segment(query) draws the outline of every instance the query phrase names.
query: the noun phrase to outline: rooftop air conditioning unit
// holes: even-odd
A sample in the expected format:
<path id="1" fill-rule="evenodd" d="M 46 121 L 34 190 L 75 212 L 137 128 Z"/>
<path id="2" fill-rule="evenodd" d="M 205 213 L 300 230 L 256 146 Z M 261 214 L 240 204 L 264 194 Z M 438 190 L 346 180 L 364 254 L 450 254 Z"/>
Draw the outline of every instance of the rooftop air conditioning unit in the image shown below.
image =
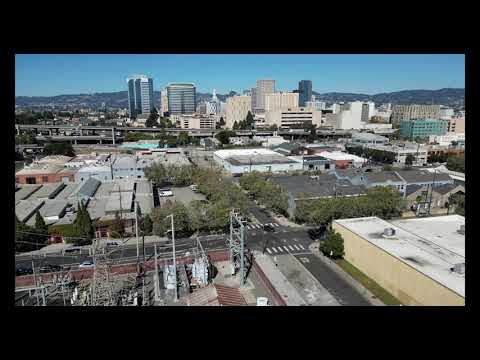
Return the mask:
<path id="1" fill-rule="evenodd" d="M 464 274 L 465 272 L 465 263 L 457 263 L 451 268 L 449 269 L 452 271 L 459 274 Z"/>
<path id="2" fill-rule="evenodd" d="M 383 235 L 389 237 L 394 236 L 395 234 L 395 229 L 388 227 L 384 229 Z"/>

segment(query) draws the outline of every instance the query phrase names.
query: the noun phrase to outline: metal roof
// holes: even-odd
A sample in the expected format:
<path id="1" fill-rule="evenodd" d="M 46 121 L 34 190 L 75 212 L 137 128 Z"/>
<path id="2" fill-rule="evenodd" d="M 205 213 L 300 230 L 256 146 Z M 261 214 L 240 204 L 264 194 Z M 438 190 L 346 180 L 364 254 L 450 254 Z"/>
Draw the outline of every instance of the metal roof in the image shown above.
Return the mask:
<path id="1" fill-rule="evenodd" d="M 98 180 L 94 178 L 89 178 L 88 180 L 83 183 L 79 189 L 76 194 L 82 195 L 86 197 L 93 197 L 98 187 L 100 186 L 101 182 Z"/>
<path id="2" fill-rule="evenodd" d="M 42 185 L 22 185 L 19 190 L 15 192 L 15 201 L 16 203 L 21 200 L 27 199 L 30 195 L 39 189 Z"/>
<path id="3" fill-rule="evenodd" d="M 20 221 L 24 222 L 26 221 L 44 204 L 44 200 L 38 199 L 33 199 L 31 200 L 21 200 L 15 207 L 15 213 L 19 220 Z"/>
<path id="4" fill-rule="evenodd" d="M 61 182 L 56 182 L 58 183 L 51 183 L 45 184 L 37 191 L 33 194 L 32 193 L 31 198 L 49 198 L 51 199 L 55 197 L 65 186 L 65 184 Z"/>
<path id="5" fill-rule="evenodd" d="M 437 181 L 446 181 L 453 180 L 448 174 L 442 173 L 438 173 L 434 174 L 427 171 L 415 170 L 399 170 L 395 172 L 403 179 L 408 183 L 426 182 L 430 182 Z"/>
<path id="6" fill-rule="evenodd" d="M 397 175 L 394 171 L 381 171 L 379 172 L 367 172 L 362 175 L 367 179 L 367 181 L 370 183 L 397 182 L 404 183 L 404 180 Z"/>

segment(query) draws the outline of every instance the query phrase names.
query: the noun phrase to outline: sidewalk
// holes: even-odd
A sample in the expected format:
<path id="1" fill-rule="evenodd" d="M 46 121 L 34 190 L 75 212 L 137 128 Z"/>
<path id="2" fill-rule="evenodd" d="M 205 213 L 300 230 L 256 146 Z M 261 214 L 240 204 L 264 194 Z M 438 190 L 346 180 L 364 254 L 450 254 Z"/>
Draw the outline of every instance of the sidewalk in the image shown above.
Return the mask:
<path id="1" fill-rule="evenodd" d="M 318 242 L 313 242 L 309 247 L 310 251 L 316 256 L 327 266 L 341 277 L 359 292 L 371 305 L 376 306 L 387 306 L 374 296 L 369 290 L 364 287 L 348 274 L 344 271 L 327 257 L 323 255 L 320 251 Z"/>
<path id="2" fill-rule="evenodd" d="M 275 289 L 280 295 L 288 307 L 289 306 L 303 306 L 307 305 L 307 304 L 300 295 L 297 291 L 290 283 L 270 258 L 270 257 L 259 252 L 255 251 L 254 254 L 255 260 L 258 265 Z"/>

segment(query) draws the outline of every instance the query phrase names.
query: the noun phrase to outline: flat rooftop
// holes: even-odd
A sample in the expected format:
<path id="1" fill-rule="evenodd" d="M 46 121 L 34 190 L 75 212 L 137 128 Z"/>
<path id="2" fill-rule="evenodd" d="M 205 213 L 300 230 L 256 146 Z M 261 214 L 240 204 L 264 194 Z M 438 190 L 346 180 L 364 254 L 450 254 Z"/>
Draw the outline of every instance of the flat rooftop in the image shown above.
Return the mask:
<path id="1" fill-rule="evenodd" d="M 251 149 L 235 149 L 219 150 L 214 152 L 214 155 L 222 159 L 226 159 L 233 156 L 246 156 L 269 155 L 277 155 L 279 154 L 274 151 L 262 148 L 255 148 Z"/>
<path id="2" fill-rule="evenodd" d="M 338 151 L 323 151 L 319 153 L 319 155 L 325 158 L 333 160 L 350 160 L 356 162 L 366 162 L 369 160 L 364 158 L 354 155 Z"/>
<path id="3" fill-rule="evenodd" d="M 294 160 L 277 153 L 278 154 L 272 155 L 258 155 L 254 156 L 246 155 L 242 155 L 232 156 L 226 159 L 230 164 L 237 166 L 261 165 L 266 164 L 297 164 L 302 162 L 300 161 Z"/>
<path id="4" fill-rule="evenodd" d="M 456 232 L 461 225 L 465 225 L 465 218 L 458 215 L 448 215 L 428 218 L 396 220 L 388 222 L 377 217 L 369 217 L 335 220 L 334 222 L 344 227 L 428 277 L 457 293 L 465 298 L 465 274 L 458 274 L 449 269 L 456 264 L 465 263 L 465 236 Z M 388 227 L 395 229 L 395 235 L 391 238 L 383 237 L 383 230 Z"/>

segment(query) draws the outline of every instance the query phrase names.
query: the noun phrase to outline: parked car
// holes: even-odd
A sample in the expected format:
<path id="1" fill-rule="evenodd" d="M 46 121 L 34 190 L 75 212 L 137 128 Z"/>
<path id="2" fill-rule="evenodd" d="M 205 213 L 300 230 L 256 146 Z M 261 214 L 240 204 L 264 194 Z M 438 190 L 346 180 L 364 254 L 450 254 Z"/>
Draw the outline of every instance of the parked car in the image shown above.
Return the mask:
<path id="1" fill-rule="evenodd" d="M 112 246 L 114 246 L 115 247 L 120 245 L 120 243 L 116 241 L 112 240 L 110 240 L 106 242 L 107 247 Z"/>
<path id="2" fill-rule="evenodd" d="M 39 268 L 39 272 L 42 273 L 47 273 L 59 271 L 62 269 L 61 267 L 57 265 L 45 264 L 45 265 Z"/>
<path id="3" fill-rule="evenodd" d="M 93 262 L 88 260 L 89 261 L 86 261 L 82 262 L 79 266 L 79 268 L 90 268 L 94 266 Z"/>
<path id="4" fill-rule="evenodd" d="M 16 269 L 16 276 L 20 276 L 30 274 L 32 273 L 31 269 L 29 269 L 22 267 L 20 267 Z"/>
<path id="5" fill-rule="evenodd" d="M 159 196 L 162 197 L 166 197 L 173 196 L 173 192 L 170 190 L 159 190 Z"/>
<path id="6" fill-rule="evenodd" d="M 190 187 L 190 189 L 194 192 L 198 192 L 198 186 L 196 184 L 192 184 Z"/>

